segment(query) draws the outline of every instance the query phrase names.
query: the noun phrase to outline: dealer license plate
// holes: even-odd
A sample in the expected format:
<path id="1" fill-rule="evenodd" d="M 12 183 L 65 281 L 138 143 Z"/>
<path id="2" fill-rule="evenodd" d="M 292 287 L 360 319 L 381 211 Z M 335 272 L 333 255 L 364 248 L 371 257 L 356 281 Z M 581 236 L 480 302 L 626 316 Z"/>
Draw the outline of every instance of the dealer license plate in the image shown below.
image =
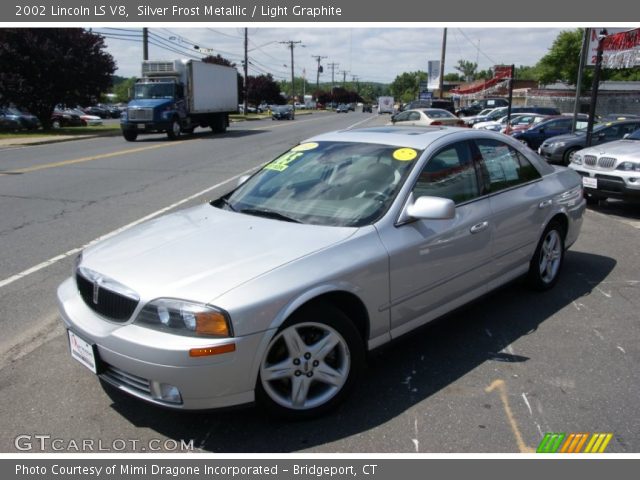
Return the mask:
<path id="1" fill-rule="evenodd" d="M 584 187 L 587 188 L 597 189 L 598 187 L 598 182 L 597 178 L 587 177 L 582 177 L 582 182 Z"/>
<path id="2" fill-rule="evenodd" d="M 97 373 L 96 357 L 93 345 L 85 341 L 79 337 L 72 331 L 68 330 L 69 341 L 71 356 L 94 373 Z"/>

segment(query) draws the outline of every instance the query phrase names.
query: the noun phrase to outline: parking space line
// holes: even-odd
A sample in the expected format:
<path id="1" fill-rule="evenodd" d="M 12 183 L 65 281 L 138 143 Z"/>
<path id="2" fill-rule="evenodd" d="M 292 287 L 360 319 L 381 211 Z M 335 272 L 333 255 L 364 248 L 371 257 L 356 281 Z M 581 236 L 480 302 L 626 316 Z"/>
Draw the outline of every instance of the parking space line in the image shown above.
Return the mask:
<path id="1" fill-rule="evenodd" d="M 208 193 L 245 175 L 251 173 L 261 166 L 257 166 L 249 169 L 203 190 L 180 200 L 168 206 L 154 212 L 124 226 L 97 238 L 82 246 L 74 248 L 66 252 L 51 258 L 19 273 L 0 281 L 0 288 L 7 286 L 17 281 L 78 253 L 82 250 L 99 242 L 112 237 L 122 232 L 140 224 L 146 221 L 161 215 L 186 203 Z"/>
<path id="2" fill-rule="evenodd" d="M 506 385 L 503 379 L 497 379 L 491 383 L 488 387 L 485 388 L 485 392 L 490 393 L 497 389 L 502 402 L 505 413 L 510 426 L 516 440 L 516 442 L 521 453 L 534 453 L 536 450 L 528 446 L 524 441 L 510 406 L 508 398 Z"/>

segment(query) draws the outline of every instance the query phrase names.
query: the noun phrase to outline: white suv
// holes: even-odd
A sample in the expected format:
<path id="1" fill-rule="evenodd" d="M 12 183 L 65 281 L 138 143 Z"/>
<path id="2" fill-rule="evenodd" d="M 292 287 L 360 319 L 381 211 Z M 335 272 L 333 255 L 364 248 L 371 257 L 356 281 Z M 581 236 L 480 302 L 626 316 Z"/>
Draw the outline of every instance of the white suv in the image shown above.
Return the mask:
<path id="1" fill-rule="evenodd" d="M 569 167 L 581 175 L 584 189 L 588 200 L 594 201 L 611 197 L 626 200 L 640 200 L 640 128 L 621 140 L 611 142 L 584 149 L 574 154 Z"/>

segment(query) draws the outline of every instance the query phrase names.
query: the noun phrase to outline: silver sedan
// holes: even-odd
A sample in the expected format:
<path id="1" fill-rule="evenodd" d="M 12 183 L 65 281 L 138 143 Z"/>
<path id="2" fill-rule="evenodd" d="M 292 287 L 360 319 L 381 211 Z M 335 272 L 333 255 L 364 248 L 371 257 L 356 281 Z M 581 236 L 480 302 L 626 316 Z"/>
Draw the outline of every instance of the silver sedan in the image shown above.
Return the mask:
<path id="1" fill-rule="evenodd" d="M 518 277 L 525 276 L 533 289 L 550 289 L 558 279 L 566 249 L 577 240 L 585 205 L 580 177 L 572 170 L 552 166 L 515 140 L 493 132 L 443 127 L 386 127 L 333 132 L 311 138 L 273 160 L 231 192 L 214 201 L 147 222 L 89 248 L 78 258 L 74 275 L 58 288 L 59 309 L 68 333 L 71 356 L 108 383 L 147 402 L 178 409 L 208 409 L 258 401 L 270 410 L 291 417 L 314 416 L 335 406 L 346 396 L 365 364 L 366 353 Z"/>

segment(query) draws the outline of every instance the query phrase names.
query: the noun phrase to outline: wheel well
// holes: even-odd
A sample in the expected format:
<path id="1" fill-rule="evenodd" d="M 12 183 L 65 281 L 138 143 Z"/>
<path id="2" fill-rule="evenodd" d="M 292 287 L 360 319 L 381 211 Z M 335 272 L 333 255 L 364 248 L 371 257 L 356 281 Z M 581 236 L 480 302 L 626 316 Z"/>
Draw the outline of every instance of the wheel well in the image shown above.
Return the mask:
<path id="1" fill-rule="evenodd" d="M 556 222 L 557 223 L 561 226 L 562 230 L 563 241 L 564 240 L 566 240 L 566 236 L 568 232 L 568 220 L 566 216 L 560 213 L 557 213 L 549 222 L 549 224 Z"/>
<path id="2" fill-rule="evenodd" d="M 351 320 L 358 331 L 365 345 L 369 335 L 369 316 L 365 306 L 359 298 L 351 293 L 343 291 L 336 291 L 323 294 L 308 301 L 296 309 L 296 312 L 304 308 L 312 308 L 317 304 L 328 304 L 340 310 Z"/>

